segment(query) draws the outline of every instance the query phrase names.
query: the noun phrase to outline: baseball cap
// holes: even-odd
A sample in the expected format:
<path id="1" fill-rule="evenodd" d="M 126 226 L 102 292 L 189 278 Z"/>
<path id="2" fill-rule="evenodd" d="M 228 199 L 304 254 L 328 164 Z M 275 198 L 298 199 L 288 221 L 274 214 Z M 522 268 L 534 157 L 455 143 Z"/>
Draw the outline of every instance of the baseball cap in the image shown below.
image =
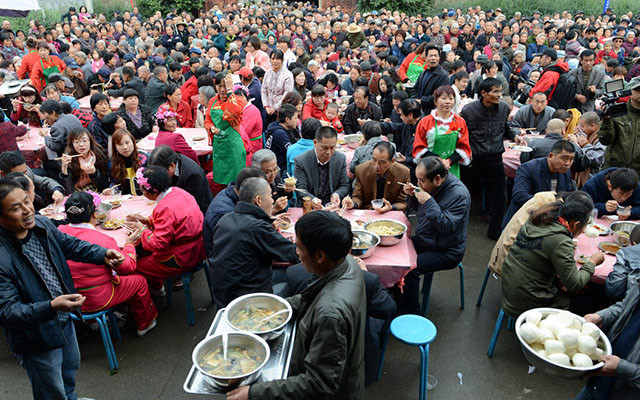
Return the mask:
<path id="1" fill-rule="evenodd" d="M 250 68 L 246 67 L 242 67 L 238 72 L 239 75 L 247 79 L 249 79 L 253 77 L 253 72 Z"/>
<path id="2" fill-rule="evenodd" d="M 75 69 L 80 68 L 78 64 L 74 61 L 71 61 L 66 64 L 68 68 L 70 68 Z"/>
<path id="3" fill-rule="evenodd" d="M 97 73 L 99 75 L 105 79 L 107 79 L 109 78 L 111 73 L 110 72 L 108 69 L 102 68 L 98 70 Z"/>
<path id="4" fill-rule="evenodd" d="M 132 54 L 125 54 L 123 57 L 123 61 L 131 61 L 135 59 L 135 56 Z"/>
<path id="5" fill-rule="evenodd" d="M 640 76 L 637 76 L 633 78 L 628 82 L 629 89 L 633 90 L 637 90 L 640 89 Z"/>
<path id="6" fill-rule="evenodd" d="M 202 50 L 196 47 L 194 47 L 189 49 L 189 53 L 195 53 L 200 55 L 202 54 Z"/>

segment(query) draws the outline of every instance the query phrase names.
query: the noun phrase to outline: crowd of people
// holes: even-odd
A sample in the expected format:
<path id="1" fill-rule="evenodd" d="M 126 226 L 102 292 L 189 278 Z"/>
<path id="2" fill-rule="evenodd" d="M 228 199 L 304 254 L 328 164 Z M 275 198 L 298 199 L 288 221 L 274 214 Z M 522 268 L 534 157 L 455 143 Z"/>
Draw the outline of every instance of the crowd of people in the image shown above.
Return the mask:
<path id="1" fill-rule="evenodd" d="M 182 285 L 164 288 L 164 279 L 180 275 L 206 262 L 210 265 L 216 306 L 223 307 L 242 294 L 270 291 L 290 298 L 300 324 L 288 379 L 241 387 L 227 394 L 230 399 L 267 398 L 363 398 L 363 389 L 375 376 L 384 322 L 398 313 L 419 313 L 420 276 L 458 267 L 465 254 L 472 197 L 481 204 L 488 238 L 497 241 L 488 265 L 502 277 L 503 309 L 512 318 L 535 306 L 578 310 L 610 332 L 614 355 L 605 357 L 605 366 L 577 397 L 581 399 L 636 398 L 640 392 L 640 319 L 638 315 L 640 229 L 634 229 L 604 287 L 588 283 L 604 255 L 595 252 L 580 269 L 575 264 L 573 239 L 584 231 L 596 209 L 596 217 L 621 213 L 620 218 L 640 219 L 640 145 L 636 144 L 640 128 L 640 18 L 631 12 L 617 14 L 610 10 L 598 16 L 566 12 L 505 15 L 501 9 L 446 9 L 439 15 L 407 15 L 397 11 L 345 12 L 338 6 L 325 10 L 303 3 L 233 4 L 192 15 L 182 10 L 142 17 L 137 8 L 108 16 L 73 8 L 51 27 L 32 20 L 28 31 L 15 30 L 4 20 L 0 32 L 0 83 L 25 79 L 16 95 L 0 95 L 0 253 L 0 324 L 31 380 L 34 398 L 74 398 L 79 349 L 69 313 L 100 311 L 126 304 L 141 338 L 157 326 L 156 300 Z M 404 277 L 402 290 L 386 290 L 361 261 L 348 255 L 353 237 L 349 223 L 336 215 L 339 209 L 369 209 L 381 214 L 400 210 L 415 219 L 413 240 L 418 265 Z M 117 190 L 157 202 L 151 216 L 128 215 L 125 247 L 94 228 L 101 199 Z M 505 176 L 505 140 L 528 146 L 512 179 Z M 34 128 L 44 139 L 44 150 L 34 159 L 22 155 L 18 143 Z M 212 152 L 199 156 L 179 132 L 182 128 L 200 128 Z M 295 223 L 296 243 L 279 233 L 283 221 L 289 222 L 289 207 L 313 209 Z M 344 134 L 362 140 L 349 163 L 338 147 Z M 38 213 L 49 204 L 65 206 L 66 220 L 52 222 Z M 150 154 L 140 150 L 137 143 L 153 134 L 156 146 Z M 90 113 L 77 101 L 89 96 Z M 598 300 L 584 303 L 585 290 Z M 593 304 L 608 305 L 620 301 L 600 312 Z"/>

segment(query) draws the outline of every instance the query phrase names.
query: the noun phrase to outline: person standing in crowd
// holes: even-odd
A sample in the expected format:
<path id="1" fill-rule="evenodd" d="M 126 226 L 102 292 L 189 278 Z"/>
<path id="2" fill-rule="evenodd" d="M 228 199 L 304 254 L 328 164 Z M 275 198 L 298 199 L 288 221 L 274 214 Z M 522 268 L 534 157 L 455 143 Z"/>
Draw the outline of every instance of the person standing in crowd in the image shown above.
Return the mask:
<path id="1" fill-rule="evenodd" d="M 579 53 L 580 65 L 579 67 L 569 72 L 575 79 L 576 83 L 575 99 L 572 105 L 582 113 L 584 113 L 595 110 L 595 100 L 603 94 L 605 80 L 606 76 L 604 70 L 598 68 L 594 68 L 594 62 L 596 55 L 592 50 L 586 49 Z"/>
<path id="2" fill-rule="evenodd" d="M 424 50 L 426 57 L 426 68 L 421 73 L 417 79 L 414 88 L 413 98 L 419 101 L 424 115 L 429 115 L 435 107 L 433 94 L 436 88 L 441 86 L 450 84 L 449 77 L 446 71 L 440 65 L 440 50 L 435 45 L 427 45 Z"/>
<path id="3" fill-rule="evenodd" d="M 266 112 L 266 120 L 269 124 L 277 119 L 277 114 L 282 104 L 282 100 L 286 94 L 294 90 L 294 81 L 292 73 L 287 69 L 283 67 L 284 56 L 281 50 L 274 50 L 271 54 L 271 68 L 267 70 L 262 81 L 261 95 L 263 104 Z"/>
<path id="4" fill-rule="evenodd" d="M 510 111 L 508 105 L 501 101 L 502 93 L 502 85 L 499 79 L 493 78 L 488 78 L 479 83 L 480 98 L 469 104 L 462 110 L 461 115 L 468 127 L 473 162 L 471 166 L 462 168 L 461 175 L 466 184 L 472 186 L 479 181 L 484 195 L 488 198 L 489 218 L 488 237 L 496 241 L 500 237 L 502 221 L 506 207 L 506 180 L 502 158 L 504 150 L 503 140 L 514 140 L 519 144 L 525 144 L 524 139 L 516 134 L 509 125 L 508 118 Z"/>
<path id="5" fill-rule="evenodd" d="M 162 66 L 156 66 L 153 71 L 153 76 L 147 85 L 145 93 L 146 104 L 154 115 L 155 114 L 160 105 L 166 101 L 165 92 L 167 86 L 168 74 L 167 69 Z"/>

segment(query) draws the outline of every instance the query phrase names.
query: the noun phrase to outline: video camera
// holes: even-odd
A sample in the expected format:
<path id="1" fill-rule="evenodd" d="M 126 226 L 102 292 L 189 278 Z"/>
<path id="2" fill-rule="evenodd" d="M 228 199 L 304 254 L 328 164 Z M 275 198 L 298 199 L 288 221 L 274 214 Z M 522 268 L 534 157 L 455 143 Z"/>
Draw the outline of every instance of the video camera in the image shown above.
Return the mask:
<path id="1" fill-rule="evenodd" d="M 624 82 L 622 78 L 605 82 L 605 93 L 601 99 L 603 102 L 602 111 L 605 116 L 614 117 L 622 116 L 627 114 L 627 106 L 626 102 L 619 102 L 619 98 L 630 96 L 632 91 L 629 89 L 624 90 Z"/>

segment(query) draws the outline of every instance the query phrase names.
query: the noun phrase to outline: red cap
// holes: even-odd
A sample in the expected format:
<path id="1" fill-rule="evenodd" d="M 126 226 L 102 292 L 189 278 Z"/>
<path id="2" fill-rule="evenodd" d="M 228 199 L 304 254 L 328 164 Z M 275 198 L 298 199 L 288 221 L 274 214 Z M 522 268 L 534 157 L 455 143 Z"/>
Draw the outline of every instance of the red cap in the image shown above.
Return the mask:
<path id="1" fill-rule="evenodd" d="M 247 67 L 242 67 L 238 72 L 238 74 L 247 79 L 249 79 L 253 77 L 253 73 L 251 69 Z"/>

